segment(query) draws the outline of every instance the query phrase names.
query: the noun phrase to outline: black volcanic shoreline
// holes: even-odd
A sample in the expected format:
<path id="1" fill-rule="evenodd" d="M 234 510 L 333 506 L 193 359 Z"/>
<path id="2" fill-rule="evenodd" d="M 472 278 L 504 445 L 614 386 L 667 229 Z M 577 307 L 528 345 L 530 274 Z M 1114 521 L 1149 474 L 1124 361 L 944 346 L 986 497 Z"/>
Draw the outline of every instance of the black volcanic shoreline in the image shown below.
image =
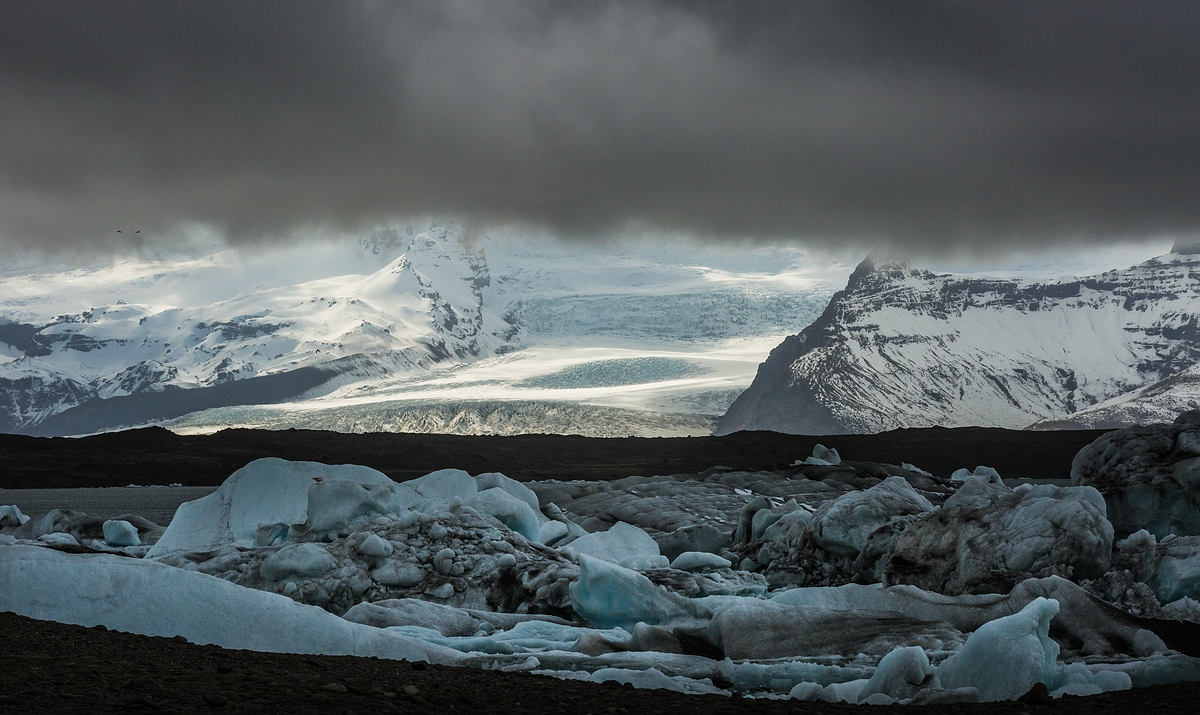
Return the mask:
<path id="1" fill-rule="evenodd" d="M 561 435 L 479 436 L 386 433 L 356 434 L 308 430 L 226 430 L 210 435 L 181 436 L 161 428 L 137 429 L 78 438 L 0 435 L 0 488 L 53 488 L 183 484 L 187 486 L 215 486 L 244 464 L 261 457 L 367 465 L 401 482 L 441 468 L 460 468 L 474 474 L 496 470 L 518 480 L 561 479 L 608 480 L 634 475 L 697 473 L 718 465 L 741 470 L 767 470 L 784 467 L 811 454 L 817 442 L 838 449 L 843 459 L 893 463 L 908 462 L 944 477 L 959 467 L 992 466 L 1005 478 L 1067 479 L 1074 455 L 1106 430 L 1054 431 L 1018 431 L 995 428 L 934 428 L 896 430 L 873 435 L 804 436 L 767 432 L 741 432 L 719 437 L 657 438 L 596 438 Z"/>

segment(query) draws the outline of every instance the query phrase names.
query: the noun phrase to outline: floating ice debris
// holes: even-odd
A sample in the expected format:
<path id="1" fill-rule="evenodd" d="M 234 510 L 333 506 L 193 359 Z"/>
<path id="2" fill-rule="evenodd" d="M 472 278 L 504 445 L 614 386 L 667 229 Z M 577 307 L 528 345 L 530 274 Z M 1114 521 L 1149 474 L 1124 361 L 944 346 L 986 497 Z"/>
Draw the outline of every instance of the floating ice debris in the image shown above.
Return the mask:
<path id="1" fill-rule="evenodd" d="M 948 481 L 911 468 L 827 460 L 776 473 L 717 470 L 698 475 L 633 477 L 613 482 L 544 482 L 522 485 L 502 475 L 443 470 L 398 485 L 369 468 L 260 460 L 235 473 L 216 493 L 183 507 L 149 560 L 53 552 L 116 548 L 135 556 L 151 547 L 117 547 L 113 524 L 124 521 L 143 544 L 154 542 L 157 527 L 131 515 L 105 520 L 63 510 L 4 530 L 0 556 L 1 607 L 41 617 L 266 650 L 423 656 L 481 667 L 712 693 L 742 693 L 868 704 L 968 702 L 1019 695 L 1039 681 L 1057 696 L 1200 678 L 1200 661 L 1169 651 L 1167 642 L 1189 651 L 1186 631 L 1129 616 L 1097 598 L 1118 591 L 1150 617 L 1200 617 L 1196 591 L 1200 537 L 1156 538 L 1146 530 L 1113 545 L 1104 500 L 1096 489 L 1024 486 L 1014 490 L 985 475 L 971 475 L 954 489 Z M 904 577 L 928 587 L 879 584 Z"/>
<path id="2" fill-rule="evenodd" d="M 22 513 L 20 509 L 14 505 L 4 505 L 0 507 L 0 528 L 9 527 L 18 527 L 25 524 L 30 518 Z"/>
<path id="3" fill-rule="evenodd" d="M 972 470 L 961 468 L 952 473 L 950 479 L 955 482 L 962 482 L 972 478 L 977 478 L 989 483 L 998 484 L 1003 484 L 1002 480 L 998 472 L 993 468 L 981 465 L 976 467 Z"/>
<path id="4" fill-rule="evenodd" d="M 239 586 L 218 578 L 145 560 L 98 554 L 90 555 L 66 554 L 38 547 L 16 545 L 0 547 L 0 582 L 7 584 L 0 592 L 0 608 L 31 617 L 89 626 L 101 624 L 111 629 L 154 636 L 182 636 L 194 643 L 272 652 L 340 654 L 452 663 L 460 658 L 457 652 L 379 629 L 350 622 L 318 608 L 302 605 L 282 596 Z"/>
<path id="5" fill-rule="evenodd" d="M 137 529 L 130 522 L 123 520 L 106 520 L 102 526 L 104 541 L 110 546 L 118 547 L 137 546 L 141 544 Z"/>

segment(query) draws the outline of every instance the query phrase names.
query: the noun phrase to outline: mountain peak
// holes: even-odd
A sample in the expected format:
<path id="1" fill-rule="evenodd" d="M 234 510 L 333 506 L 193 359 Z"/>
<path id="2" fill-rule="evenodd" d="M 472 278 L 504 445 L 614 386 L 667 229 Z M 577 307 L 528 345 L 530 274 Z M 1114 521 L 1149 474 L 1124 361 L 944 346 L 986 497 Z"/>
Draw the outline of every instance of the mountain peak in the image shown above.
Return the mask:
<path id="1" fill-rule="evenodd" d="M 1200 238 L 1194 237 L 1176 239 L 1172 246 L 1171 253 L 1183 255 L 1191 255 L 1200 254 Z"/>
<path id="2" fill-rule="evenodd" d="M 718 425 L 718 435 L 741 429 L 764 429 L 800 433 L 871 432 L 910 427 L 977 425 L 1022 428 L 1040 420 L 1056 420 L 1166 379 L 1200 363 L 1200 277 L 1193 274 L 1194 261 L 1151 262 L 1089 278 L 1044 281 L 934 274 L 874 253 L 863 260 L 817 322 L 780 344 L 761 367 L 752 386 L 737 399 Z M 1178 243 L 1175 252 L 1200 256 L 1200 244 Z"/>

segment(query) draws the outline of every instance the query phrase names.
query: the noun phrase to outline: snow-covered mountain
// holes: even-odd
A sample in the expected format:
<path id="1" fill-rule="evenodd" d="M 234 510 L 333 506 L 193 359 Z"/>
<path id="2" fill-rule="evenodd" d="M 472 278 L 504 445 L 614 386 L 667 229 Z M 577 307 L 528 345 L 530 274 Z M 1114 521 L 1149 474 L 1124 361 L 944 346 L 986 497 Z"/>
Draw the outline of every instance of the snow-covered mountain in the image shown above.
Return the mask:
<path id="1" fill-rule="evenodd" d="M 873 432 L 905 427 L 978 425 L 1023 428 L 1037 422 L 1041 427 L 1126 425 L 1197 406 L 1196 365 L 1200 355 L 1200 251 L 1194 246 L 1176 246 L 1170 253 L 1123 270 L 1113 270 L 1090 277 L 1052 280 L 998 279 L 935 274 L 901 262 L 870 257 L 861 263 L 818 320 L 774 349 L 753 382 L 719 421 L 718 435 L 742 429 L 767 429 L 798 433 Z"/>
<path id="2" fill-rule="evenodd" d="M 57 315 L 44 324 L 9 323 L 1 335 L 13 359 L 0 367 L 3 427 L 12 430 L 54 423 L 63 410 L 97 400 L 137 395 L 173 397 L 172 388 L 208 389 L 236 381 L 273 377 L 275 399 L 296 396 L 345 374 L 360 376 L 423 367 L 448 359 L 469 359 L 492 353 L 507 342 L 512 328 L 499 313 L 485 309 L 481 294 L 491 281 L 484 258 L 447 239 L 449 228 L 435 228 L 406 238 L 393 231 L 377 234 L 359 248 L 370 252 L 401 247 L 400 255 L 369 276 L 351 275 L 248 291 L 197 309 L 120 301 Z M 145 417 L 169 416 L 165 398 L 138 402 Z"/>
<path id="3" fill-rule="evenodd" d="M 1181 413 L 1200 408 L 1200 365 L 1194 365 L 1146 387 L 1122 394 L 1064 417 L 1042 420 L 1032 425 L 1031 429 L 1043 430 L 1062 429 L 1110 429 L 1130 426 L 1168 423 Z"/>
<path id="4" fill-rule="evenodd" d="M 376 233 L 366 239 L 248 251 L 219 250 L 186 259 L 124 261 L 58 271 L 12 268 L 0 280 L 0 430 L 41 434 L 75 434 L 168 420 L 179 429 L 212 429 L 233 425 L 484 432 L 574 431 L 592 434 L 703 434 L 747 382 L 760 355 L 795 323 L 817 316 L 844 269 L 828 259 L 818 262 L 794 247 L 739 251 L 651 242 L 598 248 L 514 235 L 469 236 L 455 223 L 434 220 Z"/>

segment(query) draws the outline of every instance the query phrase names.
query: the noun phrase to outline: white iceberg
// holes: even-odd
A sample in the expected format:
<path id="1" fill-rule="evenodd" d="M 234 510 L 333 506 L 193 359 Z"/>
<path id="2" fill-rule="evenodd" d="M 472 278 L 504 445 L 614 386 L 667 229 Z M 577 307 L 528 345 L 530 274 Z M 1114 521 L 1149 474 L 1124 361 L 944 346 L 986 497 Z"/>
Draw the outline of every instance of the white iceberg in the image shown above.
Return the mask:
<path id="1" fill-rule="evenodd" d="M 106 520 L 102 526 L 103 539 L 109 546 L 118 547 L 137 546 L 141 544 L 137 528 L 127 521 L 123 520 Z"/>
<path id="2" fill-rule="evenodd" d="M 643 530 L 633 525 L 622 522 L 618 522 L 606 531 L 594 533 L 579 537 L 570 543 L 569 548 L 579 555 L 586 555 L 630 568 L 665 567 L 669 565 L 665 557 L 661 556 L 657 542 Z"/>
<path id="3" fill-rule="evenodd" d="M 258 527 L 265 524 L 302 524 L 308 519 L 309 491 L 318 479 L 333 479 L 383 487 L 395 486 L 394 482 L 381 472 L 359 465 L 328 465 L 312 462 L 296 462 L 275 458 L 264 458 L 251 462 L 228 477 L 216 491 L 202 498 L 180 505 L 165 532 L 148 554 L 151 559 L 176 551 L 214 551 L 228 545 L 254 546 Z"/>
<path id="4" fill-rule="evenodd" d="M 15 505 L 0 505 L 0 528 L 13 527 L 18 527 L 24 525 L 31 518 L 22 513 L 20 509 Z"/>

